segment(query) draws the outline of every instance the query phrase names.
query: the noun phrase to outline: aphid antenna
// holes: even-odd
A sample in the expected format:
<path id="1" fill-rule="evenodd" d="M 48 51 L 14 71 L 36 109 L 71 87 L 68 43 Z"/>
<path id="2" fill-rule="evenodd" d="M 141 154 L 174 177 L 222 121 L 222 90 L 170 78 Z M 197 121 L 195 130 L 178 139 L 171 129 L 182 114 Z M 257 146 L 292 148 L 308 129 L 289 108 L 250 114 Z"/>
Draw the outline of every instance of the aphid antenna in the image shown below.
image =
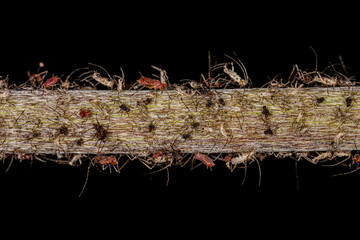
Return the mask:
<path id="1" fill-rule="evenodd" d="M 99 68 L 105 72 L 108 76 L 110 79 L 114 81 L 112 77 L 105 68 L 99 65 L 91 63 L 88 63 L 89 65 L 98 67 Z"/>
<path id="2" fill-rule="evenodd" d="M 226 54 L 224 55 L 227 57 L 232 60 L 239 66 L 242 71 L 244 75 L 245 80 L 249 80 L 252 86 L 252 84 L 251 79 L 249 77 L 245 66 L 236 54 L 234 51 L 233 53 L 237 59 L 234 58 Z"/>

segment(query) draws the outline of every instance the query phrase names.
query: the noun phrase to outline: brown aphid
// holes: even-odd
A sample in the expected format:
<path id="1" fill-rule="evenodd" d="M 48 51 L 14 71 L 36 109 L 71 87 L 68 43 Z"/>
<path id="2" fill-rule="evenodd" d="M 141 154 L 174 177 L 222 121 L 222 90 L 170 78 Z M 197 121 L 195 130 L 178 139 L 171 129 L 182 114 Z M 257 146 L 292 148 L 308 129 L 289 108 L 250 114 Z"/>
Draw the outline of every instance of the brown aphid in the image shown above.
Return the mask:
<path id="1" fill-rule="evenodd" d="M 350 107 L 353 99 L 351 98 L 353 97 L 349 96 L 345 99 L 346 105 L 346 107 Z"/>
<path id="2" fill-rule="evenodd" d="M 325 101 L 325 98 L 323 97 L 316 97 L 313 101 L 314 104 L 317 105 L 318 105 Z"/>
<path id="3" fill-rule="evenodd" d="M 65 126 L 61 126 L 63 127 L 60 127 L 58 131 L 60 132 L 58 133 L 65 135 L 65 136 L 68 135 L 68 128 Z"/>
<path id="4" fill-rule="evenodd" d="M 80 138 L 76 140 L 76 145 L 78 146 L 82 146 L 84 142 L 85 141 L 81 138 Z"/>
<path id="5" fill-rule="evenodd" d="M 187 133 L 188 134 L 184 134 L 182 135 L 183 139 L 187 140 L 187 139 L 191 138 L 191 134 Z"/>
<path id="6" fill-rule="evenodd" d="M 267 135 L 273 135 L 273 132 L 271 128 L 270 127 L 264 131 L 264 134 Z"/>
<path id="7" fill-rule="evenodd" d="M 195 122 L 191 124 L 192 128 L 197 129 L 199 126 L 200 128 L 200 123 L 199 122 Z"/>
<path id="8" fill-rule="evenodd" d="M 96 137 L 100 140 L 105 140 L 108 135 L 108 131 L 102 126 L 98 123 L 94 124 L 93 125 L 94 129 L 95 127 L 96 133 Z"/>
<path id="9" fill-rule="evenodd" d="M 267 118 L 271 115 L 270 112 L 266 106 L 263 106 L 262 109 L 262 115 L 266 118 Z"/>
<path id="10" fill-rule="evenodd" d="M 156 128 L 156 126 L 152 123 L 150 123 L 148 127 L 148 131 L 151 132 L 153 132 Z"/>
<path id="11" fill-rule="evenodd" d="M 205 106 L 207 107 L 205 108 L 211 108 L 214 104 L 214 102 L 210 99 L 208 99 Z"/>
<path id="12" fill-rule="evenodd" d="M 130 111 L 130 108 L 124 104 L 121 104 L 120 107 L 121 110 L 127 113 L 131 112 Z"/>

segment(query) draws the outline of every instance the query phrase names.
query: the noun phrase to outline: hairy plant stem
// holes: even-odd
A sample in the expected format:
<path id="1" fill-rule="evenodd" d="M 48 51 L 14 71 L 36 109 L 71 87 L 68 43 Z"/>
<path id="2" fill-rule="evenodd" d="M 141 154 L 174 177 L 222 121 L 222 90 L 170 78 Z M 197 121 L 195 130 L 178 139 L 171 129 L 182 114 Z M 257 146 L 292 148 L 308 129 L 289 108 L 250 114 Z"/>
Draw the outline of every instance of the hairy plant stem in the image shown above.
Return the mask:
<path id="1" fill-rule="evenodd" d="M 82 154 L 113 154 L 117 153 L 143 155 L 147 155 L 163 149 L 178 149 L 185 153 L 223 153 L 255 151 L 260 152 L 296 152 L 337 150 L 346 151 L 355 149 L 355 145 L 360 146 L 358 142 L 360 131 L 358 127 L 360 119 L 359 98 L 356 94 L 360 89 L 359 87 L 327 87 L 317 88 L 260 88 L 207 90 L 122 91 L 48 90 L 20 91 L 0 90 L 0 152 L 5 153 L 19 152 L 24 153 L 61 154 L 65 153 Z M 96 124 L 106 130 L 106 136 L 100 136 Z M 92 115 L 85 117 L 80 114 L 81 110 L 89 111 Z"/>

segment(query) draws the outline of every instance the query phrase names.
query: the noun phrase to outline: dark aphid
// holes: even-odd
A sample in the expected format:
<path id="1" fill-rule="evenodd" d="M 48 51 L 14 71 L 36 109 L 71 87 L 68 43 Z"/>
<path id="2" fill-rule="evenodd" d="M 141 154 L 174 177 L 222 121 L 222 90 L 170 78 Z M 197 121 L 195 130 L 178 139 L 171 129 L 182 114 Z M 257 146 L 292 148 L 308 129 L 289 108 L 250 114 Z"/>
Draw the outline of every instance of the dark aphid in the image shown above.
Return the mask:
<path id="1" fill-rule="evenodd" d="M 76 145 L 78 146 L 82 146 L 84 142 L 85 141 L 81 138 L 80 138 L 76 140 Z"/>
<path id="2" fill-rule="evenodd" d="M 218 100 L 219 105 L 224 106 L 225 106 L 225 103 L 224 99 L 219 97 Z"/>
<path id="3" fill-rule="evenodd" d="M 41 136 L 41 132 L 37 131 L 33 131 L 32 136 L 34 138 L 40 137 Z"/>
<path id="4" fill-rule="evenodd" d="M 59 133 L 64 135 L 68 135 L 68 128 L 65 126 L 61 126 L 63 127 L 60 127 L 58 131 L 59 131 Z"/>
<path id="5" fill-rule="evenodd" d="M 214 104 L 214 102 L 210 99 L 208 99 L 205 106 L 207 107 L 205 108 L 211 108 Z"/>
<path id="6" fill-rule="evenodd" d="M 156 127 L 152 122 L 150 125 L 149 123 L 148 130 L 149 132 L 153 132 L 156 128 Z"/>
<path id="7" fill-rule="evenodd" d="M 270 113 L 269 108 L 268 110 L 266 106 L 263 106 L 263 109 L 261 113 L 266 117 L 270 115 Z"/>
<path id="8" fill-rule="evenodd" d="M 97 123 L 98 124 L 93 124 L 94 127 L 96 131 L 96 137 L 100 140 L 105 140 L 108 134 L 107 130 L 104 129 L 102 125 L 101 127 L 101 125 Z"/>
<path id="9" fill-rule="evenodd" d="M 121 104 L 120 107 L 121 110 L 127 113 L 130 112 L 130 108 L 124 104 Z"/>
<path id="10" fill-rule="evenodd" d="M 268 129 L 264 131 L 264 134 L 267 135 L 273 135 L 273 132 L 270 127 Z"/>
<path id="11" fill-rule="evenodd" d="M 262 109 L 262 113 L 266 119 L 270 114 L 270 113 L 266 106 L 263 106 Z"/>
<path id="12" fill-rule="evenodd" d="M 182 138 L 183 136 L 183 140 L 184 138 L 186 140 L 190 138 L 191 136 L 191 134 L 187 133 L 188 134 L 183 134 Z"/>
<path id="13" fill-rule="evenodd" d="M 345 99 L 346 103 L 346 106 L 349 107 L 351 106 L 352 100 L 351 96 L 349 96 Z"/>
<path id="14" fill-rule="evenodd" d="M 151 103 L 153 99 L 149 97 L 148 97 L 143 101 L 144 105 L 147 105 Z"/>
<path id="15" fill-rule="evenodd" d="M 314 101 L 313 99 L 313 103 L 317 105 L 320 104 L 325 101 L 325 98 L 323 97 L 319 97 L 321 98 L 316 97 Z"/>
<path id="16" fill-rule="evenodd" d="M 194 128 L 195 129 L 199 127 L 200 125 L 200 123 L 198 122 L 194 122 L 193 124 L 192 122 L 192 126 L 191 124 L 192 128 Z"/>

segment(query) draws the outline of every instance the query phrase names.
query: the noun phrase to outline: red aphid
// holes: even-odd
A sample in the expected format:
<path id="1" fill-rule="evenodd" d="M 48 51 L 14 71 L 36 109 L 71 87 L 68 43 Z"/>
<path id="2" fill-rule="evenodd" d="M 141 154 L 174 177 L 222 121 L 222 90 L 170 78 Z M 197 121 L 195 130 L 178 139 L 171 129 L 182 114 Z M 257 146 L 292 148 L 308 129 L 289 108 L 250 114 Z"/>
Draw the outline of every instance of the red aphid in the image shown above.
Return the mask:
<path id="1" fill-rule="evenodd" d="M 153 79 L 145 77 L 141 77 L 138 81 L 141 85 L 150 89 L 158 90 L 162 90 L 167 87 L 166 83 L 161 83 L 160 80 Z"/>
<path id="2" fill-rule="evenodd" d="M 163 155 L 163 152 L 161 151 L 156 152 L 158 153 L 153 154 L 152 158 L 154 159 L 158 157 Z"/>
<path id="3" fill-rule="evenodd" d="M 91 111 L 88 110 L 84 110 L 84 109 L 80 111 L 79 114 L 81 118 L 85 118 L 91 116 L 92 112 L 91 114 Z"/>
<path id="4" fill-rule="evenodd" d="M 352 164 L 359 163 L 360 163 L 360 154 L 355 154 L 352 158 Z"/>
<path id="5" fill-rule="evenodd" d="M 196 159 L 202 161 L 205 165 L 209 167 L 213 167 L 215 164 L 212 159 L 208 156 L 204 154 L 200 153 L 196 153 L 194 157 Z"/>
<path id="6" fill-rule="evenodd" d="M 56 76 L 54 76 L 52 77 L 45 82 L 44 85 L 45 88 L 48 88 L 56 85 L 56 84 L 59 80 L 60 78 Z"/>

